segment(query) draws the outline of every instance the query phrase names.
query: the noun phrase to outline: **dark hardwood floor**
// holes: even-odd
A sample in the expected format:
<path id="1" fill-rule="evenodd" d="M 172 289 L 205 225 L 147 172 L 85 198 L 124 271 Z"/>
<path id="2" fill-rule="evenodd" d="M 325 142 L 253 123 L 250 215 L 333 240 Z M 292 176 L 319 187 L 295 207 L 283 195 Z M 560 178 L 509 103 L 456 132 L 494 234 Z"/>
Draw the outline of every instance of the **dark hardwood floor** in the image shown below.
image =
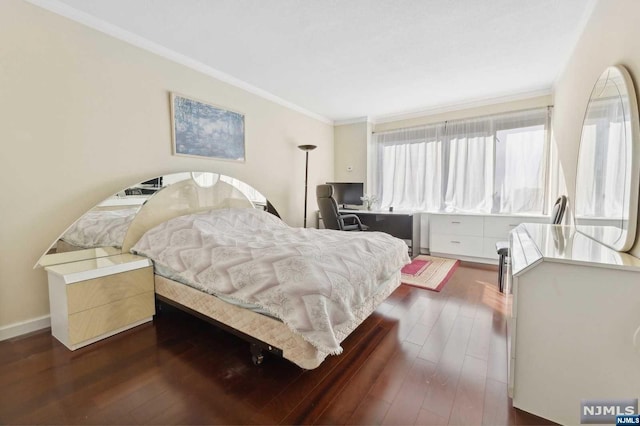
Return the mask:
<path id="1" fill-rule="evenodd" d="M 496 290 L 496 271 L 463 264 L 440 293 L 403 285 L 343 343 L 344 354 L 331 356 L 317 369 L 305 372 L 287 361 L 266 355 L 264 365 L 256 367 L 251 363 L 248 344 L 204 322 L 175 310 L 165 310 L 150 323 L 73 352 L 54 339 L 47 330 L 0 343 L 0 424 L 422 424 L 549 424 L 544 420 L 513 408 L 507 394 L 506 314 L 509 300 Z"/>

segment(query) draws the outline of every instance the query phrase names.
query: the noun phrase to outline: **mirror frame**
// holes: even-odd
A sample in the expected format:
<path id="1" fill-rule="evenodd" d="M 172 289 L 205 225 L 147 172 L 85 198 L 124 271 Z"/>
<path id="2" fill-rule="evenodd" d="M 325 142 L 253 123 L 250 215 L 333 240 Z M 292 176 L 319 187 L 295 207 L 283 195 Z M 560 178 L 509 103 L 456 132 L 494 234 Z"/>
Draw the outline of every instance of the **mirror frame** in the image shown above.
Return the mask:
<path id="1" fill-rule="evenodd" d="M 580 134 L 580 143 L 577 157 L 573 206 L 573 213 L 576 230 L 590 238 L 599 242 L 606 246 L 618 251 L 627 251 L 631 249 L 635 241 L 637 225 L 638 205 L 638 200 L 640 188 L 640 128 L 638 112 L 638 107 L 634 84 L 630 74 L 623 65 L 613 65 L 605 69 L 598 77 L 591 92 L 585 111 Z M 627 177 L 629 181 L 629 192 L 624 194 L 628 199 L 627 211 L 623 213 L 622 221 L 625 213 L 628 214 L 628 224 L 626 230 L 626 235 L 622 235 L 625 231 L 621 229 L 620 236 L 614 241 L 604 241 L 599 239 L 597 235 L 600 231 L 604 231 L 604 227 L 584 225 L 580 225 L 577 218 L 578 178 L 578 173 L 580 169 L 580 160 L 583 147 L 583 141 L 585 125 L 596 88 L 603 77 L 609 74 L 613 70 L 617 71 L 622 77 L 624 88 L 628 97 L 630 129 L 630 140 L 628 145 L 630 160 L 630 171 Z"/>

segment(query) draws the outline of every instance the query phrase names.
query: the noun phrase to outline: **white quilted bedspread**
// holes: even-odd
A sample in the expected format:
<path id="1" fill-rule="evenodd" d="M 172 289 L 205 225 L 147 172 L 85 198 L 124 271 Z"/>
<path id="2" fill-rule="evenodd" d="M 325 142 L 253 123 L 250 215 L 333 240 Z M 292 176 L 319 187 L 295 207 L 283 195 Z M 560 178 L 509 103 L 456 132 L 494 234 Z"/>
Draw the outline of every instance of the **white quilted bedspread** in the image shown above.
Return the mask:
<path id="1" fill-rule="evenodd" d="M 410 261 L 405 242 L 380 232 L 348 232 L 295 228 L 290 227 L 274 216 L 256 209 L 224 209 L 174 218 L 148 231 L 131 250 L 151 258 L 162 275 L 214 295 L 224 295 L 240 302 L 257 305 L 282 320 L 295 332 L 323 352 L 337 354 L 342 351 L 340 342 L 353 327 L 354 314 L 367 306 L 379 283 L 397 273 L 399 269 Z"/>
<path id="2" fill-rule="evenodd" d="M 76 246 L 86 248 L 113 246 L 119 248 L 121 247 L 129 226 L 138 209 L 138 207 L 115 210 L 93 210 L 86 213 L 71 226 L 61 238 L 65 241 Z"/>

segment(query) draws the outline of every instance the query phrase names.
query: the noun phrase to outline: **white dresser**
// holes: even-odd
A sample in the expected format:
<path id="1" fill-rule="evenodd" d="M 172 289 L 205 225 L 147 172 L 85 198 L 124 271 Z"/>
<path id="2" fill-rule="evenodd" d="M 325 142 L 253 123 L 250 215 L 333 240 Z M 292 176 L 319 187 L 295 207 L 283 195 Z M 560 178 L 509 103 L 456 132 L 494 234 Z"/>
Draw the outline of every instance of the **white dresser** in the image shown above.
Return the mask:
<path id="1" fill-rule="evenodd" d="M 429 213 L 429 250 L 434 255 L 441 255 L 447 257 L 453 257 L 485 263 L 497 263 L 496 242 L 501 241 L 507 241 L 509 237 L 509 232 L 521 223 L 528 222 L 549 222 L 549 218 L 545 216 L 520 216 L 436 213 Z"/>
<path id="2" fill-rule="evenodd" d="M 146 322 L 150 321 L 155 312 L 153 268 L 150 259 L 130 254 L 121 254 L 112 256 L 66 263 L 47 267 L 48 276 L 52 334 L 70 349 L 74 350 Z"/>
<path id="3" fill-rule="evenodd" d="M 524 224 L 517 227 L 510 235 L 511 269 L 511 282 L 513 290 L 512 314 L 509 323 L 509 392 L 515 407 L 562 424 L 580 424 L 580 400 L 632 399 L 640 397 L 640 259 L 613 250 L 567 227 L 542 224 Z"/>

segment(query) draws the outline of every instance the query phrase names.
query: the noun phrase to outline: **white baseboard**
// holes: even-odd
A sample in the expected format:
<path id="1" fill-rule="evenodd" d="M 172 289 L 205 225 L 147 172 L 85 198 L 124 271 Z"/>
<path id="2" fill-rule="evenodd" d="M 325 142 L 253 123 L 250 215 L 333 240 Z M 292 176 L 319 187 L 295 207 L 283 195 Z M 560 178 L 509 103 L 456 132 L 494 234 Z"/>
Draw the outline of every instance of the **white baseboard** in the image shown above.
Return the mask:
<path id="1" fill-rule="evenodd" d="M 0 327 L 0 341 L 5 340 L 49 327 L 51 326 L 50 315 L 44 316 Z"/>

